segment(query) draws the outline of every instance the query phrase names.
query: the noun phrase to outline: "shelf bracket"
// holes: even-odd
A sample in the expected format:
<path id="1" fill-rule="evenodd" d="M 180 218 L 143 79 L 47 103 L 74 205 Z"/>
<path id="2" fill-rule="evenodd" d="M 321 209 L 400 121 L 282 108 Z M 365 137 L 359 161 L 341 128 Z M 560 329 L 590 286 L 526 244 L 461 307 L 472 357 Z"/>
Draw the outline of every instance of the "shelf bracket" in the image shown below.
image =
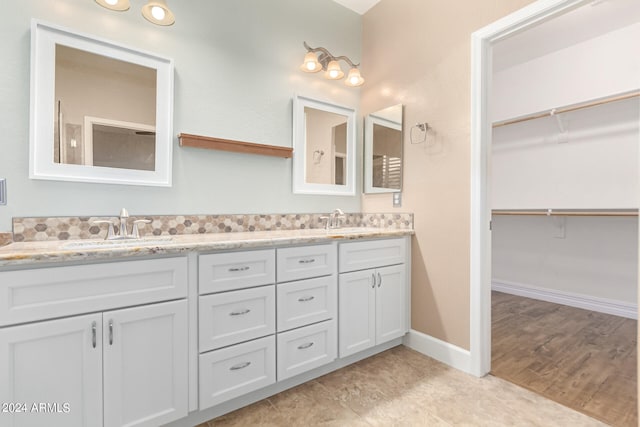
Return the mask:
<path id="1" fill-rule="evenodd" d="M 566 126 L 561 117 L 560 114 L 556 113 L 556 109 L 552 109 L 549 114 L 551 117 L 555 118 L 559 131 L 556 139 L 557 143 L 566 143 L 569 141 L 568 132 Z"/>

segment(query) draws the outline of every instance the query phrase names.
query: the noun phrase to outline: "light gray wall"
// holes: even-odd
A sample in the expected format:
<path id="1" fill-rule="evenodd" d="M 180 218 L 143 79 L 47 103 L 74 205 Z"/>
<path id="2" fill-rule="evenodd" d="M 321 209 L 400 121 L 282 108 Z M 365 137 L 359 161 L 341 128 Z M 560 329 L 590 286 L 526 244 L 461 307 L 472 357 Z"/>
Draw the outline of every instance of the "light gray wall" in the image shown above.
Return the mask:
<path id="1" fill-rule="evenodd" d="M 292 97 L 297 93 L 358 108 L 360 91 L 298 70 L 305 52 L 301 42 L 306 41 L 312 46 L 324 46 L 336 55 L 347 55 L 356 63 L 360 62 L 362 17 L 330 0 L 168 0 L 176 16 L 176 25 L 166 28 L 151 25 L 140 15 L 143 0 L 131 0 L 131 10 L 121 13 L 109 11 L 89 0 L 22 0 L 4 5 L 5 16 L 9 17 L 0 29 L 0 54 L 4 63 L 0 70 L 0 116 L 2 120 L 2 138 L 0 156 L 0 178 L 7 178 L 8 206 L 0 206 L 0 230 L 10 230 L 12 216 L 115 215 L 125 205 L 132 214 L 295 212 L 328 211 L 338 206 L 347 211 L 360 211 L 360 196 L 335 196 L 295 195 L 291 192 L 291 160 L 261 156 L 180 147 L 174 137 L 173 188 L 161 188 L 32 180 L 28 179 L 30 20 L 34 18 L 173 58 L 175 65 L 174 135 L 180 132 L 291 147 Z M 357 173 L 357 188 L 361 188 L 361 173 Z M 359 125 L 358 142 L 362 133 Z M 358 171 L 362 162 L 359 154 Z"/>

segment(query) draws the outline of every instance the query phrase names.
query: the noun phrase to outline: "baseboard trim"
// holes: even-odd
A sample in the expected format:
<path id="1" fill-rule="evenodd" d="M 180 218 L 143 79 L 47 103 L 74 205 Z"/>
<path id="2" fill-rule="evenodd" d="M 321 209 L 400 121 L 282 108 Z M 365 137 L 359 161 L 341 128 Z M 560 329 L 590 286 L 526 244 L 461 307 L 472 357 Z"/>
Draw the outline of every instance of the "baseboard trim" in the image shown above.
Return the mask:
<path id="1" fill-rule="evenodd" d="M 404 345 L 434 359 L 467 373 L 471 373 L 471 360 L 470 351 L 464 349 L 436 338 L 415 330 L 411 329 L 408 334 L 404 337 Z"/>
<path id="2" fill-rule="evenodd" d="M 638 319 L 638 308 L 637 304 L 628 303 L 597 297 L 554 290 L 500 280 L 494 280 L 492 283 L 492 290 L 496 291 L 565 305 L 604 313 L 632 319 Z"/>

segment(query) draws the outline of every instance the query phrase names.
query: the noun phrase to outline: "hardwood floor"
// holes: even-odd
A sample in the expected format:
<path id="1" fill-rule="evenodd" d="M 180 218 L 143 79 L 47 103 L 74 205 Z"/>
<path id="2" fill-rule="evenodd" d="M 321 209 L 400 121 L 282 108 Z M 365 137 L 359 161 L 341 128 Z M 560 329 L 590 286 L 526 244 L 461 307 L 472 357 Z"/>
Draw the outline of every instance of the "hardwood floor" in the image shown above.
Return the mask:
<path id="1" fill-rule="evenodd" d="M 637 395 L 637 321 L 624 318 L 492 291 L 492 374 L 614 426 L 638 426 Z"/>

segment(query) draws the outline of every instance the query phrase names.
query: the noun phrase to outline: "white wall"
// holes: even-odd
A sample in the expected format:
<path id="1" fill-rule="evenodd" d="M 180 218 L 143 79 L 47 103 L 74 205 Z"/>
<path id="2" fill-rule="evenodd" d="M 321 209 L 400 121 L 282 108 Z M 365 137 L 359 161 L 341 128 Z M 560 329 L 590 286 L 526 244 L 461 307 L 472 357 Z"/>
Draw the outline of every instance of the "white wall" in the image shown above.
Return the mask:
<path id="1" fill-rule="evenodd" d="M 638 209 L 640 186 L 638 179 L 638 143 L 640 139 L 640 97 L 561 115 L 561 121 L 566 131 L 565 142 L 557 142 L 563 137 L 555 119 L 546 118 L 495 128 L 493 135 L 492 170 L 492 209 Z"/>
<path id="2" fill-rule="evenodd" d="M 494 282 L 520 285 L 624 302 L 635 305 L 637 301 L 638 218 L 618 217 L 567 217 L 565 225 L 565 238 L 555 238 L 561 226 L 559 217 L 538 216 L 534 217 L 494 216 L 492 222 L 492 274 Z"/>
<path id="3" fill-rule="evenodd" d="M 640 38 L 640 22 L 605 34 L 529 61 L 497 72 L 493 75 L 491 106 L 492 121 L 499 121 L 564 106 L 638 89 L 640 85 L 640 57 L 637 53 L 637 42 Z"/>
<path id="4" fill-rule="evenodd" d="M 568 132 L 563 135 L 555 118 L 544 118 L 494 129 L 491 171 L 492 209 L 637 209 L 639 205 L 638 145 L 640 141 L 640 100 L 636 98 L 561 115 L 561 125 Z M 638 218 L 578 217 L 494 216 L 492 238 L 493 282 L 570 295 L 597 305 L 604 299 L 629 305 L 637 304 Z M 493 73 L 492 116 L 497 121 L 599 98 L 640 88 L 640 57 L 635 54 L 640 36 L 640 24 L 635 24 L 503 70 Z M 562 220 L 565 228 L 562 237 Z"/>
<path id="5" fill-rule="evenodd" d="M 7 178 L 8 206 L 0 206 L 0 231 L 10 230 L 12 216 L 99 215 L 116 214 L 123 205 L 133 214 L 292 212 L 327 211 L 339 206 L 346 211 L 360 211 L 360 197 L 301 195 L 291 194 L 291 160 L 246 154 L 178 147 L 178 139 L 174 138 L 173 188 L 159 188 L 28 180 L 30 20 L 35 18 L 172 58 L 175 62 L 174 134 L 186 133 L 291 147 L 292 97 L 298 93 L 357 108 L 360 89 L 349 88 L 340 82 L 327 81 L 319 75 L 301 73 L 299 67 L 305 52 L 302 42 L 325 47 L 337 55 L 348 55 L 355 63 L 360 62 L 362 17 L 330 0 L 293 1 L 289 0 L 207 0 L 169 1 L 176 16 L 175 26 L 159 27 L 149 23 L 139 14 L 143 1 L 132 1 L 131 11 L 114 13 L 86 0 L 21 0 L 3 5 L 7 19 L 0 28 L 0 54 L 4 63 L 0 71 L 0 113 L 3 125 L 3 141 L 0 156 L 0 178 Z M 361 187 L 361 174 L 357 174 L 357 188 Z"/>

